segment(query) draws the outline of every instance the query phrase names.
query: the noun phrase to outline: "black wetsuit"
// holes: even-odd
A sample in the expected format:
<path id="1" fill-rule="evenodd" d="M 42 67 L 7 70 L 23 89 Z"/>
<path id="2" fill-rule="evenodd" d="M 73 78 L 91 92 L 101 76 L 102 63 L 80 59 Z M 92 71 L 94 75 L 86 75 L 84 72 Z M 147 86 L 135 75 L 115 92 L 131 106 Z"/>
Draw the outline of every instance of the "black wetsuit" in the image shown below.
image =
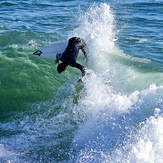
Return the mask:
<path id="1" fill-rule="evenodd" d="M 65 50 L 60 57 L 57 57 L 57 59 L 62 61 L 62 62 L 67 64 L 65 65 L 70 65 L 71 67 L 75 67 L 81 70 L 82 74 L 83 77 L 85 74 L 85 70 L 84 66 L 81 65 L 77 63 L 76 62 L 77 57 L 80 49 L 81 49 L 84 54 L 87 60 L 87 46 L 84 40 L 78 37 L 74 37 L 70 39 L 69 40 L 68 44 Z"/>

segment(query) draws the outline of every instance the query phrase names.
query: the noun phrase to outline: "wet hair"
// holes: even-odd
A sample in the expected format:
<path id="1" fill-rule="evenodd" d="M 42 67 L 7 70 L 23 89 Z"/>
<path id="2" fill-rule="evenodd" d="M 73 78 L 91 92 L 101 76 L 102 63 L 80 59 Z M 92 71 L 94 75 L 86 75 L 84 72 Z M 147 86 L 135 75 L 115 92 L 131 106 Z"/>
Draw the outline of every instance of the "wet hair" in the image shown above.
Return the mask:
<path id="1" fill-rule="evenodd" d="M 65 69 L 67 66 L 65 63 L 60 63 L 57 68 L 58 73 L 62 73 Z"/>

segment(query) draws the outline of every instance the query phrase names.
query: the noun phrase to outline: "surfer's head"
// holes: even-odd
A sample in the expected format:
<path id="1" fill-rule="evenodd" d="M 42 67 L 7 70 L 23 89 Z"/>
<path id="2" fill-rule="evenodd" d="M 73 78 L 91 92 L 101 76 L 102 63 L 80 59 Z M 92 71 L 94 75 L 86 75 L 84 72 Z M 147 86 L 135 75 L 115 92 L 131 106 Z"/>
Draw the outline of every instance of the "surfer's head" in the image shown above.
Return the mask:
<path id="1" fill-rule="evenodd" d="M 57 68 L 58 73 L 61 73 L 67 69 L 67 67 L 66 63 L 60 63 Z"/>

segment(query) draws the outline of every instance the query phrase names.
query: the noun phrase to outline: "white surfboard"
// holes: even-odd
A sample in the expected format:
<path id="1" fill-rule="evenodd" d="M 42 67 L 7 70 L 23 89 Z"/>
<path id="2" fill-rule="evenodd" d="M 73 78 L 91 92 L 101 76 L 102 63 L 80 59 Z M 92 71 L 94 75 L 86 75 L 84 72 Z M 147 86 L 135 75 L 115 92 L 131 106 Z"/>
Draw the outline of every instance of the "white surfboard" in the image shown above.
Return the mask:
<path id="1" fill-rule="evenodd" d="M 40 49 L 33 53 L 33 54 L 43 58 L 48 59 L 55 60 L 56 58 L 56 54 L 59 53 L 63 53 L 65 50 L 68 44 L 68 41 L 64 41 L 66 42 L 60 42 L 54 43 L 50 45 L 44 47 Z"/>

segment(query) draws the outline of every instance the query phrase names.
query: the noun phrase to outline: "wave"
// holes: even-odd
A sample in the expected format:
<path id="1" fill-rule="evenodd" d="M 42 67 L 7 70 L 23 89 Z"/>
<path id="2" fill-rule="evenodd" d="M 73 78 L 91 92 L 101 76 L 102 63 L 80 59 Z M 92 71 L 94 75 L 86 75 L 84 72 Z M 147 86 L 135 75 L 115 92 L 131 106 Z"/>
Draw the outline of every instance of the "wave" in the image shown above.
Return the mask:
<path id="1" fill-rule="evenodd" d="M 84 119 L 83 116 L 84 116 L 86 120 L 83 125 L 81 125 L 78 132 L 73 139 L 72 148 L 75 152 L 79 150 L 79 152 L 75 159 L 77 163 L 79 161 L 84 162 L 118 162 L 116 161 L 125 162 L 147 162 L 159 162 L 163 159 L 162 154 L 162 150 L 160 145 L 158 146 L 159 143 L 162 144 L 161 138 L 163 133 L 162 134 L 161 128 L 163 121 L 163 115 L 162 98 L 163 86 L 157 87 L 153 85 L 148 89 L 140 92 L 136 91 L 129 95 L 111 94 L 106 91 L 101 84 L 99 85 L 97 81 L 95 86 L 95 83 L 92 88 L 87 87 L 86 91 L 87 93 L 85 97 L 80 100 L 78 105 L 74 109 L 74 113 L 77 115 L 82 115 L 81 118 Z M 94 90 L 92 95 L 90 89 Z M 73 156 L 70 162 L 74 159 Z M 72 153 L 72 156 L 76 155 Z M 79 119 L 79 116 L 76 117 Z"/>
<path id="2" fill-rule="evenodd" d="M 25 73 L 33 77 L 33 82 L 29 84 L 29 92 L 33 92 L 32 97 L 30 93 L 26 96 L 30 102 L 26 105 L 23 111 L 15 111 L 16 115 L 12 117 L 12 121 L 1 123 L 0 129 L 4 138 L 0 142 L 0 150 L 4 160 L 20 160 L 32 162 L 57 162 L 61 161 L 70 162 L 162 162 L 162 138 L 163 134 L 161 128 L 163 121 L 163 96 L 162 75 L 159 71 L 151 69 L 153 65 L 149 59 L 140 58 L 127 55 L 116 45 L 117 33 L 115 24 L 114 13 L 110 6 L 102 2 L 99 6 L 95 4 L 77 18 L 79 26 L 69 33 L 69 37 L 76 36 L 82 37 L 88 45 L 89 49 L 89 59 L 88 63 L 84 63 L 84 56 L 80 52 L 78 61 L 84 64 L 88 69 L 81 85 L 77 84 L 77 79 L 80 75 L 77 70 L 70 68 L 61 76 L 56 75 L 54 68 L 48 61 L 32 57 L 28 57 L 31 62 L 36 63 L 39 67 Z M 11 44 L 10 49 L 21 48 L 16 44 Z M 30 49 L 33 43 L 38 46 L 37 42 L 29 41 Z M 40 97 L 47 96 L 41 101 L 37 100 L 39 95 Z M 43 88 L 45 92 L 36 96 L 36 93 L 40 92 Z"/>
<path id="3" fill-rule="evenodd" d="M 157 71 L 153 71 L 151 61 L 148 59 L 126 55 L 116 44 L 116 30 L 114 16 L 113 12 L 108 4 L 102 4 L 99 6 L 93 6 L 83 15 L 79 19 L 81 25 L 73 31 L 73 35 L 78 35 L 85 39 L 90 49 L 89 57 L 90 59 L 88 67 L 87 76 L 84 82 L 84 87 L 80 94 L 80 98 L 77 105 L 72 109 L 76 119 L 76 122 L 83 122 L 79 125 L 79 129 L 72 142 L 73 142 L 71 148 L 73 151 L 70 157 L 70 161 L 81 162 L 130 162 L 134 161 L 139 162 L 161 162 L 162 158 L 162 149 L 159 153 L 160 147 L 157 148 L 158 143 L 161 143 L 161 139 L 162 133 L 160 129 L 162 124 L 162 94 L 163 90 L 162 83 L 158 82 L 157 79 L 162 80 L 162 74 Z M 161 86 L 151 85 L 152 83 L 156 83 Z M 156 138 L 154 133 L 157 133 Z"/>

